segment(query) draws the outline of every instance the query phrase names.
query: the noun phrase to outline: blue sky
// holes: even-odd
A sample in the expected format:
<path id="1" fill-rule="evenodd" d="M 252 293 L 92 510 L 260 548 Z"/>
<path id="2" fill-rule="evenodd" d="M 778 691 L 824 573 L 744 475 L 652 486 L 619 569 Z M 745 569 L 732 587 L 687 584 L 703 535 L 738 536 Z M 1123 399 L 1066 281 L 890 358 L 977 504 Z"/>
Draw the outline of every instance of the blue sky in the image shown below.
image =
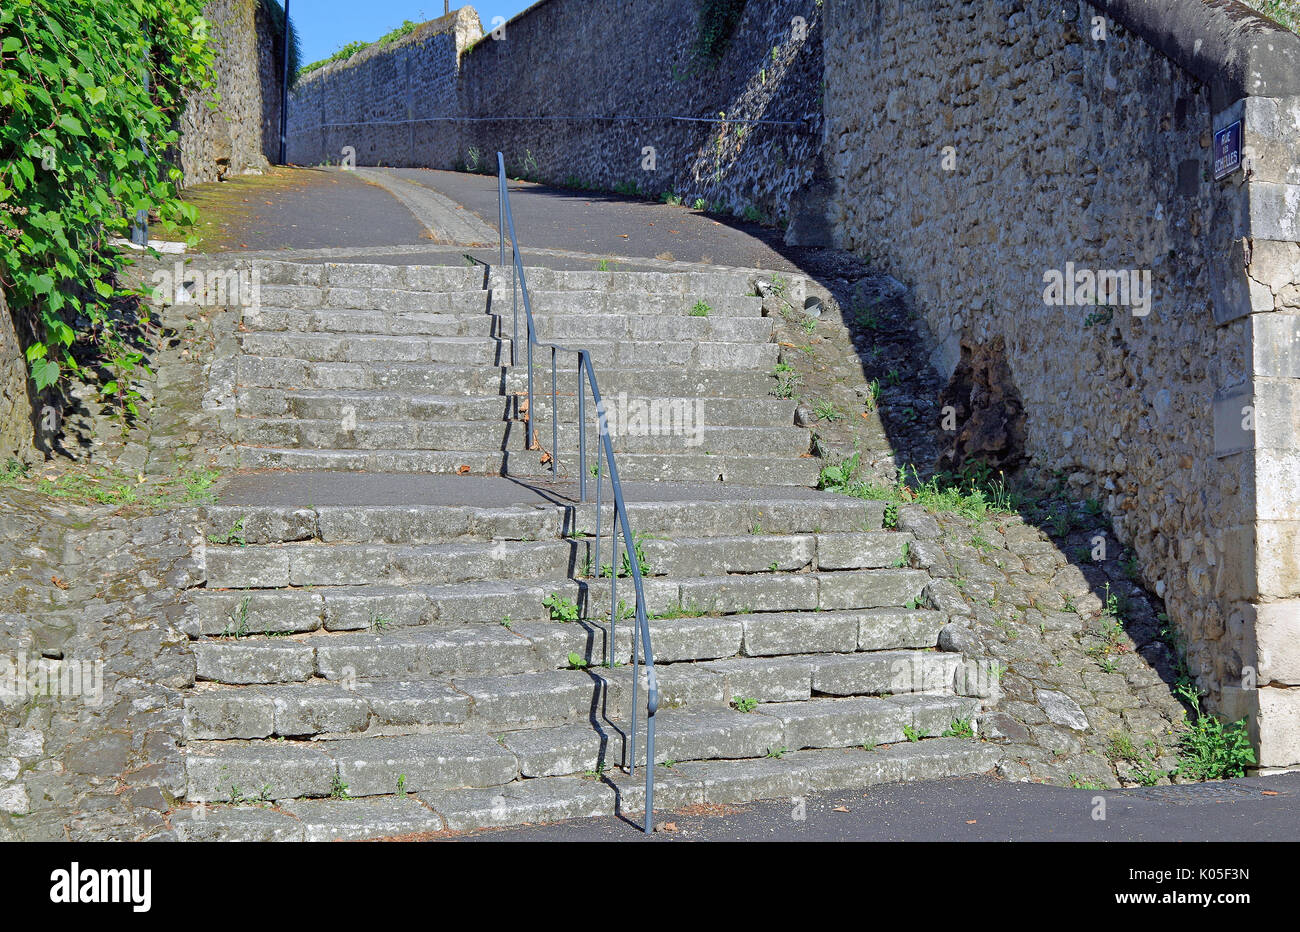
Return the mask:
<path id="1" fill-rule="evenodd" d="M 290 14 L 301 38 L 302 63 L 306 64 L 325 58 L 349 42 L 357 40 L 372 41 L 399 25 L 405 20 L 420 21 L 440 17 L 443 12 L 443 0 L 290 0 Z M 491 29 L 492 17 L 501 16 L 508 19 L 531 5 L 532 0 L 480 0 L 466 4 L 463 0 L 452 0 L 452 10 L 468 4 L 479 13 L 485 29 Z"/>

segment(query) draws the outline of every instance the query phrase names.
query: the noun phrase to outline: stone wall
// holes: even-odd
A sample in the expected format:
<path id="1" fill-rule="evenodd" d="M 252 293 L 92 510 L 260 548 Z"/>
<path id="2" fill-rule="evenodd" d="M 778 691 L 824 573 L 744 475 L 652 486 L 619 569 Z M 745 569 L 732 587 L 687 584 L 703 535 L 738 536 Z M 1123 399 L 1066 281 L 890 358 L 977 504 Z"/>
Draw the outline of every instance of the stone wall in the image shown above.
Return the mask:
<path id="1" fill-rule="evenodd" d="M 269 25 L 258 0 L 213 0 L 204 8 L 216 57 L 216 91 L 220 98 L 216 110 L 210 107 L 212 95 L 192 95 L 181 118 L 180 163 L 186 185 L 215 181 L 252 170 L 263 170 L 278 153 L 279 53 L 271 48 Z"/>
<path id="2" fill-rule="evenodd" d="M 1300 41 L 1236 3 L 1195 0 L 1052 0 L 933 1 L 826 0 L 826 161 L 835 186 L 830 215 L 838 245 L 868 255 L 912 287 L 916 309 L 930 330 L 935 368 L 950 376 L 962 355 L 1004 341 L 1009 372 L 1024 402 L 1029 469 L 1043 479 L 1062 475 L 1079 497 L 1095 497 L 1111 517 L 1109 543 L 1134 549 L 1144 582 L 1162 597 L 1185 645 L 1190 670 L 1211 694 L 1210 705 L 1234 716 L 1257 704 L 1263 765 L 1300 765 L 1300 601 L 1300 501 L 1297 310 L 1297 145 L 1300 141 Z M 1151 277 L 1151 306 L 1099 307 L 1081 292 L 1075 305 L 1049 302 L 1050 271 L 1127 270 Z M 1246 167 L 1220 182 L 1212 180 L 1212 132 L 1245 114 Z"/>
<path id="3" fill-rule="evenodd" d="M 34 458 L 32 408 L 28 390 L 27 367 L 12 315 L 7 305 L 3 291 L 0 289 L 0 469 L 11 458 L 26 462 Z"/>
<path id="4" fill-rule="evenodd" d="M 689 0 L 651 4 L 624 1 L 616 4 L 552 0 L 537 4 L 505 25 L 504 39 L 480 41 L 463 59 L 461 83 L 461 112 L 477 119 L 528 113 L 535 120 L 466 123 L 463 146 L 487 153 L 502 150 L 513 173 L 551 182 L 585 184 L 604 189 L 633 184 L 644 194 L 680 193 L 690 204 L 699 198 L 738 213 L 750 208 L 775 221 L 787 215 L 790 199 L 811 177 L 820 135 L 821 8 L 805 0 L 768 0 L 748 3 L 722 56 L 714 63 L 694 50 L 700 4 Z M 654 170 L 646 170 L 646 147 L 654 148 Z"/>
<path id="5" fill-rule="evenodd" d="M 654 3 L 544 0 L 482 37 L 475 11 L 465 7 L 384 48 L 369 47 L 352 58 L 304 76 L 290 103 L 290 158 L 299 165 L 339 161 L 345 144 L 355 148 L 357 164 L 494 169 L 494 152 L 503 151 L 511 174 L 541 181 L 598 188 L 631 187 L 651 196 L 672 192 L 739 213 L 751 210 L 776 221 L 788 215 L 790 199 L 812 179 L 820 142 L 821 6 L 806 0 L 750 2 L 718 61 L 703 59 L 694 51 L 699 3 L 693 0 Z"/>
<path id="6" fill-rule="evenodd" d="M 371 45 L 347 60 L 329 64 L 302 77 L 290 98 L 288 161 L 298 164 L 338 163 L 344 159 L 344 146 L 353 148 L 357 165 L 420 166 L 449 167 L 456 161 L 459 148 L 456 95 L 458 60 L 464 49 L 481 35 L 477 14 L 468 7 L 424 24 L 413 32 L 385 46 Z"/>

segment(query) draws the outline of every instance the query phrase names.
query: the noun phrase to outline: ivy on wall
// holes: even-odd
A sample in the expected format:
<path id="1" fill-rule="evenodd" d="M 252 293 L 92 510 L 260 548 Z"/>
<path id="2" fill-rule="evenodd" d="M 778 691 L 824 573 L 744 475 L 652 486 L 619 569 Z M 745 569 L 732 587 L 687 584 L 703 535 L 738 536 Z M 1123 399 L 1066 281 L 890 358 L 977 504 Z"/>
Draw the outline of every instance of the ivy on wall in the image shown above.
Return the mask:
<path id="1" fill-rule="evenodd" d="M 694 48 L 697 57 L 712 62 L 720 60 L 744 13 L 746 0 L 702 0 L 697 23 L 697 32 Z"/>
<path id="2" fill-rule="evenodd" d="M 170 162 L 187 90 L 213 89 L 213 57 L 201 0 L 5 0 L 0 12 L 0 281 L 13 305 L 34 314 L 36 337 L 25 353 L 38 390 L 54 385 L 65 370 L 78 368 L 71 349 L 76 342 L 86 343 L 116 370 L 130 365 L 135 356 L 123 340 L 114 307 L 130 296 L 116 281 L 126 259 L 108 240 L 129 234 L 130 219 L 139 209 L 152 210 L 166 223 L 192 224 L 195 211 L 178 198 L 179 169 Z"/>

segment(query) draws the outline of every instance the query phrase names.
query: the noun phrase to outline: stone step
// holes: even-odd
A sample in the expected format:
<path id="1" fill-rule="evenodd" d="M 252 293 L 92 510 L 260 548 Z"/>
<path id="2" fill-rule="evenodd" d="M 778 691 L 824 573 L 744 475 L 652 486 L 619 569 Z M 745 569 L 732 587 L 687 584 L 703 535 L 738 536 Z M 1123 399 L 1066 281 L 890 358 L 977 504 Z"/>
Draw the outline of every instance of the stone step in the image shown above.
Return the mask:
<path id="1" fill-rule="evenodd" d="M 245 416 L 340 420 L 346 416 L 362 420 L 497 421 L 519 418 L 527 407 L 525 394 L 471 396 L 390 391 L 342 390 L 333 391 L 244 388 L 237 395 L 237 411 Z M 738 427 L 792 426 L 795 402 L 771 397 L 750 398 L 736 397 L 694 398 L 621 394 L 605 399 L 613 429 L 635 418 L 647 418 L 653 423 L 676 412 L 698 410 L 700 423 Z M 570 383 L 558 397 L 557 407 L 561 417 L 571 424 L 576 423 L 578 400 Z M 551 402 L 548 383 L 537 388 L 534 402 L 539 425 L 549 425 Z M 593 418 L 595 409 L 587 393 L 586 409 Z"/>
<path id="2" fill-rule="evenodd" d="M 370 363 L 316 362 L 282 356 L 240 355 L 235 359 L 236 381 L 242 386 L 261 386 L 287 389 L 452 392 L 474 396 L 525 392 L 527 386 L 526 369 L 380 361 Z M 766 397 L 778 385 L 770 369 L 747 371 L 731 369 L 693 370 L 677 367 L 659 369 L 638 365 L 597 372 L 601 393 L 612 400 L 621 392 L 632 394 L 645 393 L 650 386 L 667 397 Z M 571 364 L 559 373 L 573 391 L 575 369 Z"/>
<path id="3" fill-rule="evenodd" d="M 327 262 L 313 263 L 272 260 L 253 260 L 252 267 L 258 272 L 261 285 L 290 285 L 324 287 L 330 285 L 341 287 L 371 286 L 422 291 L 462 291 L 486 288 L 489 276 L 487 268 L 480 265 L 419 265 Z"/>
<path id="4" fill-rule="evenodd" d="M 632 702 L 632 667 L 625 665 L 515 671 L 507 674 L 427 673 L 419 667 L 433 664 L 446 644 L 427 638 L 409 643 L 413 653 L 405 659 L 394 655 L 392 644 L 371 644 L 399 674 L 396 678 L 361 679 L 352 660 L 358 657 L 355 645 L 321 646 L 317 667 L 335 676 L 279 685 L 208 686 L 185 698 L 185 736 L 192 740 L 323 737 L 478 730 L 488 732 L 629 719 Z M 964 662 L 960 655 L 932 651 L 900 650 L 763 658 L 736 657 L 710 662 L 656 663 L 662 709 L 723 710 L 740 703 L 802 703 L 816 696 L 849 697 L 921 693 L 941 695 L 981 692 L 989 673 L 974 661 Z M 562 641 L 532 641 L 540 657 Z M 640 667 L 638 692 L 643 696 L 648 680 Z M 517 648 L 518 663 L 528 660 Z M 460 643 L 462 658 L 469 645 Z M 525 772 L 525 776 L 551 775 Z"/>
<path id="5" fill-rule="evenodd" d="M 530 285 L 529 298 L 539 338 L 550 340 L 558 337 L 541 324 L 549 318 L 553 324 L 559 320 L 581 318 L 591 315 L 623 315 L 670 320 L 698 319 L 702 322 L 712 319 L 762 319 L 762 298 L 754 295 L 715 293 L 660 294 L 629 290 L 607 292 L 590 290 L 539 290 Z M 512 301 L 510 289 L 492 289 L 489 307 L 492 312 L 510 320 L 512 329 L 516 304 Z M 518 301 L 521 335 L 524 329 L 524 308 L 521 296 Z"/>
<path id="6" fill-rule="evenodd" d="M 544 671 L 570 667 L 572 653 L 593 667 L 609 663 L 611 637 L 608 622 L 572 622 L 528 621 L 515 617 L 507 628 L 504 624 L 469 625 L 458 628 L 412 627 L 301 638 L 217 638 L 201 641 L 205 678 L 233 685 L 306 681 L 317 676 L 336 681 L 392 680 L 455 673 L 487 675 Z M 932 649 L 948 616 L 928 609 L 873 609 L 848 612 L 777 613 L 660 618 L 647 621 L 657 664 L 707 662 L 710 670 L 727 679 L 726 693 L 770 701 L 809 698 L 808 655 Z M 623 618 L 614 630 L 614 663 L 629 662 L 632 622 Z M 978 683 L 959 686 L 962 693 L 974 691 Z M 258 647 L 270 644 L 272 652 L 263 657 Z M 751 666 L 731 662 L 754 657 Z"/>
<path id="7" fill-rule="evenodd" d="M 296 800 L 282 807 L 213 805 L 202 809 L 202 818 L 179 812 L 172 816 L 178 834 L 183 840 L 304 841 L 353 840 L 416 835 L 440 830 L 461 831 L 619 814 L 625 817 L 644 811 L 643 775 L 639 769 L 633 777 L 609 771 L 602 780 L 568 776 L 516 780 L 496 787 L 427 792 L 403 797 L 397 795 L 345 800 L 331 799 Z M 938 738 L 883 746 L 870 751 L 854 748 L 788 752 L 781 757 L 678 764 L 656 770 L 656 812 L 665 814 L 688 806 L 736 804 L 769 798 L 791 798 L 812 793 L 909 781 L 932 780 L 986 772 L 999 763 L 999 746 L 954 738 Z"/>
<path id="8" fill-rule="evenodd" d="M 207 586 L 216 589 L 393 584 L 439 584 L 483 580 L 509 580 L 561 575 L 588 578 L 609 574 L 612 543 L 584 537 L 538 541 L 464 541 L 410 545 L 301 542 L 269 545 L 210 545 L 206 548 Z M 642 551 L 641 569 L 644 576 L 694 577 L 783 571 L 869 569 L 905 566 L 913 535 L 891 531 L 787 535 L 754 535 L 666 539 L 644 537 L 636 542 Z M 625 547 L 619 543 L 619 574 L 626 573 Z"/>
<path id="9" fill-rule="evenodd" d="M 506 731 L 496 736 L 474 732 L 354 737 L 328 741 L 189 740 L 187 747 L 187 798 L 211 802 L 316 798 L 344 794 L 360 797 L 508 784 L 517 778 L 556 776 L 625 766 L 631 756 L 626 725 L 601 721 L 599 711 L 591 711 L 592 721 Z M 978 700 L 960 697 L 914 694 L 906 696 L 811 700 L 807 702 L 759 705 L 751 714 L 728 709 L 661 709 L 656 718 L 655 763 L 674 769 L 680 762 L 772 758 L 803 749 L 873 747 L 912 738 L 935 737 L 958 721 L 973 722 L 978 712 Z M 568 688 L 548 674 L 516 677 L 514 692 L 493 696 L 491 708 L 507 715 L 528 714 L 527 685 L 536 688 L 535 708 L 576 717 L 588 688 Z M 638 734 L 637 764 L 644 763 L 644 733 Z"/>
<path id="10" fill-rule="evenodd" d="M 491 540 L 522 540 L 596 534 L 598 517 L 593 482 L 587 503 L 479 507 L 470 505 L 319 505 L 304 507 L 255 505 L 233 502 L 203 506 L 202 515 L 208 534 L 221 538 L 234 534 L 250 545 L 315 540 L 334 542 L 437 543 L 454 539 Z M 880 531 L 885 503 L 823 493 L 800 498 L 781 498 L 779 493 L 755 491 L 755 496 L 743 501 L 702 499 L 686 492 L 678 501 L 631 500 L 625 503 L 635 533 L 654 537 L 725 536 L 772 534 L 845 533 Z M 607 492 L 599 514 L 601 531 L 608 536 L 613 513 Z"/>
<path id="11" fill-rule="evenodd" d="M 407 312 L 434 313 L 456 310 L 470 311 L 488 309 L 513 315 L 515 307 L 508 284 L 504 287 L 491 290 L 448 290 L 442 286 L 432 291 L 365 285 L 338 286 L 262 284 L 258 294 L 258 305 L 262 307 L 310 311 L 325 308 L 352 310 L 380 310 L 391 313 Z M 762 312 L 762 299 L 751 292 L 698 291 L 652 292 L 636 290 L 555 290 L 535 289 L 530 283 L 529 300 L 534 314 L 562 314 L 573 315 L 641 312 L 650 315 L 690 315 L 700 301 L 708 305 L 707 315 L 721 317 L 760 317 Z M 521 294 L 518 300 L 521 319 L 524 313 Z M 448 293 L 458 296 L 449 300 Z"/>
<path id="12" fill-rule="evenodd" d="M 244 352 L 253 355 L 287 357 L 316 362 L 424 362 L 492 367 L 502 365 L 502 345 L 498 340 L 482 337 L 427 337 L 423 336 L 351 335 L 307 333 L 250 332 L 239 337 Z"/>
<path id="13" fill-rule="evenodd" d="M 238 419 L 237 441 L 253 446 L 340 450 L 514 451 L 526 454 L 526 424 L 521 421 L 462 421 L 396 420 L 368 421 L 356 418 L 332 420 L 292 418 L 249 418 Z M 710 453 L 797 457 L 809 452 L 811 437 L 809 429 L 791 426 L 745 427 L 717 426 L 699 419 L 707 415 L 702 404 L 665 415 L 663 424 L 614 424 L 611 438 L 616 453 Z M 561 451 L 576 451 L 581 438 L 574 424 L 562 424 L 557 434 Z M 542 421 L 540 414 L 535 426 L 536 440 L 548 448 L 552 440 L 550 424 Z M 587 435 L 588 452 L 594 466 L 598 434 L 594 416 Z"/>
<path id="14" fill-rule="evenodd" d="M 498 367 L 509 364 L 511 351 L 508 342 L 485 337 L 275 332 L 256 331 L 242 334 L 240 339 L 244 354 L 298 359 L 309 362 L 378 362 L 435 363 Z M 675 340 L 623 340 L 588 345 L 593 364 L 600 370 L 616 366 L 662 367 L 676 366 L 714 370 L 741 369 L 772 370 L 778 359 L 780 348 L 776 343 L 693 342 L 685 343 Z M 536 349 L 534 366 L 535 378 L 549 377 L 550 353 L 544 349 Z M 559 360 L 559 373 L 574 372 L 577 357 L 565 353 Z M 518 360 L 522 366 L 525 350 L 521 344 Z"/>
<path id="15" fill-rule="evenodd" d="M 709 311 L 712 316 L 700 316 L 651 302 L 629 301 L 616 312 L 570 310 L 570 306 L 556 301 L 554 313 L 539 314 L 534 307 L 534 324 L 540 340 L 584 347 L 596 340 L 627 340 L 697 342 L 769 342 L 774 322 L 767 318 Z M 508 338 L 514 335 L 513 308 L 495 302 L 488 313 L 485 299 L 473 305 L 462 295 L 446 295 L 436 310 L 391 312 L 383 310 L 247 308 L 243 313 L 243 322 L 248 331 L 273 332 L 393 335 L 468 336 Z M 527 325 L 520 310 L 519 334 L 522 343 Z"/>
<path id="16" fill-rule="evenodd" d="M 263 685 L 311 680 L 315 675 L 340 681 L 390 679 L 455 672 L 485 675 L 545 671 L 569 666 L 574 654 L 593 667 L 610 661 L 610 634 L 607 621 L 544 622 L 526 605 L 512 615 L 498 607 L 497 623 L 466 624 L 455 628 L 409 626 L 377 611 L 360 615 L 354 629 L 344 611 L 358 607 L 340 600 L 327 615 L 320 601 L 284 593 L 246 594 L 235 603 L 228 593 L 213 593 L 197 598 L 204 616 L 192 636 L 209 635 L 194 644 L 199 679 L 231 685 Z M 878 608 L 859 611 L 772 612 L 692 617 L 657 617 L 648 621 L 657 662 L 719 662 L 718 676 L 730 677 L 732 694 L 767 698 L 747 690 L 767 689 L 771 681 L 747 681 L 757 671 L 780 677 L 793 698 L 801 698 L 803 667 L 785 667 L 771 659 L 816 653 L 833 654 L 933 647 L 946 620 L 940 611 Z M 251 605 L 247 615 L 265 610 L 268 621 L 224 637 L 226 617 L 212 613 L 231 606 L 230 615 L 238 615 L 245 600 Z M 629 660 L 630 619 L 620 619 L 615 631 L 615 663 Z M 373 588 L 349 594 L 374 604 L 400 597 L 396 591 Z M 772 665 L 737 668 L 728 661 L 739 656 L 764 659 Z M 472 588 L 488 599 L 511 589 L 475 583 Z M 300 629 L 296 638 L 274 633 L 273 628 Z M 836 693 L 836 681 L 826 680 L 819 692 Z M 322 628 L 329 632 L 353 632 L 301 637 Z M 786 694 L 774 693 L 772 702 Z"/>
<path id="17" fill-rule="evenodd" d="M 513 267 L 490 267 L 479 264 L 421 265 L 354 262 L 303 263 L 278 260 L 254 260 L 262 287 L 278 285 L 349 288 L 359 287 L 431 292 L 482 289 L 492 283 L 508 292 L 512 286 Z M 674 271 L 594 270 L 560 270 L 537 266 L 525 266 L 524 275 L 530 290 L 565 290 L 676 295 L 717 294 L 753 295 L 760 272 L 736 269 L 694 269 Z"/>
<path id="18" fill-rule="evenodd" d="M 542 462 L 540 452 L 514 453 L 474 451 L 382 450 L 361 451 L 240 446 L 239 466 L 250 469 L 338 470 L 357 472 L 419 473 L 443 475 L 541 477 L 551 476 L 551 466 Z M 736 484 L 811 487 L 817 483 L 822 461 L 811 456 L 758 458 L 745 454 L 650 453 L 627 453 L 617 456 L 618 467 L 622 481 L 732 482 Z M 577 461 L 576 453 L 560 450 L 560 477 L 573 477 Z"/>
<path id="19" fill-rule="evenodd" d="M 344 792 L 352 796 L 395 794 L 400 788 L 413 792 L 463 787 L 490 786 L 509 782 L 517 776 L 517 758 L 490 736 L 479 734 L 451 734 L 359 738 L 346 741 L 308 742 L 189 742 L 187 749 L 187 799 L 226 802 L 240 798 L 285 800 L 306 797 L 324 797 Z"/>
<path id="20" fill-rule="evenodd" d="M 551 290 L 607 292 L 617 294 L 665 294 L 707 299 L 712 295 L 752 295 L 756 293 L 756 283 L 761 274 L 756 270 L 727 270 L 695 269 L 682 271 L 582 270 L 559 270 L 536 266 L 525 266 L 524 275 L 531 293 Z M 512 286 L 511 269 L 492 269 L 491 280 L 495 286 L 509 293 Z"/>
<path id="21" fill-rule="evenodd" d="M 612 579 L 582 580 L 552 578 L 521 583 L 485 580 L 444 585 L 399 586 L 371 585 L 269 590 L 196 590 L 192 635 L 226 636 L 229 650 L 250 650 L 267 642 L 249 636 L 267 636 L 271 645 L 286 652 L 293 669 L 312 666 L 311 645 L 283 636 L 318 631 L 349 631 L 434 625 L 444 628 L 470 624 L 550 620 L 542 601 L 553 595 L 577 604 L 581 618 L 599 621 L 608 618 Z M 642 581 L 649 615 L 717 614 L 745 616 L 747 642 L 779 645 L 749 653 L 803 653 L 782 647 L 782 638 L 811 636 L 802 631 L 790 632 L 788 613 L 838 613 L 862 609 L 919 607 L 930 576 L 920 570 L 879 570 L 685 577 L 648 577 Z M 857 627 L 848 625 L 843 635 L 848 646 L 810 649 L 853 650 Z M 618 591 L 624 602 L 632 600 L 631 581 L 619 580 Z"/>
<path id="22" fill-rule="evenodd" d="M 534 324 L 540 340 L 584 347 L 598 340 L 752 343 L 768 343 L 772 337 L 774 322 L 768 318 L 721 313 L 712 309 L 709 316 L 668 314 L 651 307 L 642 307 L 640 302 L 630 302 L 617 313 L 561 314 L 538 314 L 534 307 Z M 503 312 L 500 305 L 494 305 L 493 335 L 505 339 L 514 335 L 513 317 L 508 306 Z M 522 345 L 527 332 L 521 315 L 519 338 Z"/>

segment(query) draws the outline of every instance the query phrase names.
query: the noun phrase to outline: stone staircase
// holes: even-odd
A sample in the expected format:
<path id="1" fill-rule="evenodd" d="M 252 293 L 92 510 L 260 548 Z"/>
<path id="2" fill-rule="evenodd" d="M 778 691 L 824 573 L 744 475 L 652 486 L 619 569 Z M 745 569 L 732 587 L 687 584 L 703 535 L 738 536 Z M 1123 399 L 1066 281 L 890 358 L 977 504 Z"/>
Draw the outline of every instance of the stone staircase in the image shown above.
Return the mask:
<path id="1" fill-rule="evenodd" d="M 509 296 L 483 268 L 269 263 L 263 276 L 262 310 L 246 313 L 235 398 L 241 463 L 250 467 L 356 471 L 347 504 L 307 499 L 332 486 L 291 483 L 271 497 L 230 491 L 205 512 L 207 581 L 189 618 L 199 682 L 185 708 L 189 810 L 172 818 L 186 838 L 321 839 L 409 835 L 644 810 L 642 774 L 626 774 L 633 687 L 629 619 L 610 619 L 610 586 L 631 606 L 631 579 L 611 578 L 608 499 L 600 519 L 605 541 L 596 556 L 597 505 L 575 501 L 573 437 L 561 432 L 559 482 L 521 436 L 521 367 L 509 368 Z M 540 334 L 592 348 L 604 396 L 651 391 L 705 405 L 700 452 L 676 435 L 618 436 L 616 446 L 643 573 L 661 694 L 656 752 L 656 810 L 985 771 L 997 762 L 996 748 L 964 736 L 996 690 L 996 672 L 936 647 L 948 616 L 934 608 L 929 573 L 910 532 L 887 526 L 884 504 L 813 492 L 819 461 L 808 456 L 809 433 L 793 426 L 793 402 L 770 397 L 777 355 L 751 272 L 565 272 L 539 268 L 528 272 Z M 643 707 L 635 746 L 645 754 Z M 708 302 L 708 316 L 690 314 L 697 301 Z"/>
<path id="2" fill-rule="evenodd" d="M 237 370 L 238 439 L 243 466 L 537 477 L 550 472 L 542 454 L 551 445 L 549 352 L 537 351 L 534 397 L 537 450 L 529 450 L 524 425 L 526 371 L 509 365 L 514 321 L 509 278 L 494 278 L 486 267 L 266 263 L 261 266 L 261 309 L 246 313 Z M 683 273 L 562 271 L 539 268 L 527 272 L 537 332 L 546 340 L 590 348 L 607 406 L 629 413 L 627 430 L 617 437 L 620 474 L 627 478 L 716 481 L 809 486 L 815 484 L 820 464 L 810 453 L 810 431 L 793 426 L 794 403 L 771 397 L 778 352 L 755 287 L 756 272 Z M 577 448 L 574 358 L 560 359 L 560 463 L 573 456 Z M 635 429 L 634 416 L 652 405 L 677 415 L 680 430 Z M 521 336 L 517 357 L 522 364 L 527 349 Z"/>

